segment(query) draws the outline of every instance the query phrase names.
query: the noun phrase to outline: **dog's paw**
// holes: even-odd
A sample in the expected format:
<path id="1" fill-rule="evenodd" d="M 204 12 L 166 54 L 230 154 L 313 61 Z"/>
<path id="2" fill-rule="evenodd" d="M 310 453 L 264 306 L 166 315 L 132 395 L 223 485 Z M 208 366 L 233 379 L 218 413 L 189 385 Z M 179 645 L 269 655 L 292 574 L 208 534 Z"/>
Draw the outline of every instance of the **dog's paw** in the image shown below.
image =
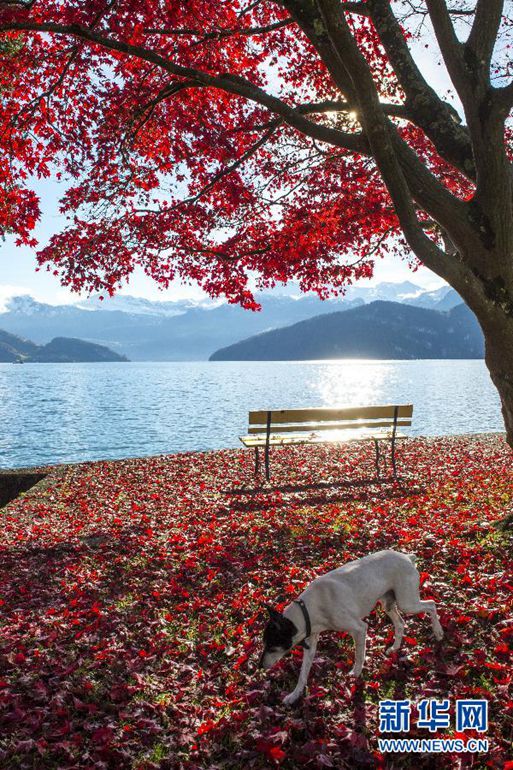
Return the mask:
<path id="1" fill-rule="evenodd" d="M 287 694 L 283 699 L 283 704 L 288 706 L 293 704 L 299 699 L 300 695 L 294 692 Z"/>
<path id="2" fill-rule="evenodd" d="M 386 655 L 390 655 L 394 653 L 398 652 L 399 649 L 400 648 L 393 645 L 389 647 L 388 647 L 385 652 Z"/>
<path id="3" fill-rule="evenodd" d="M 440 629 L 436 629 L 434 632 L 435 639 L 438 641 L 441 641 L 444 637 L 444 632 L 442 628 L 440 626 Z"/>
<path id="4" fill-rule="evenodd" d="M 361 675 L 362 671 L 361 667 L 360 669 L 358 669 L 354 667 L 349 671 L 348 675 L 352 677 L 359 678 Z"/>

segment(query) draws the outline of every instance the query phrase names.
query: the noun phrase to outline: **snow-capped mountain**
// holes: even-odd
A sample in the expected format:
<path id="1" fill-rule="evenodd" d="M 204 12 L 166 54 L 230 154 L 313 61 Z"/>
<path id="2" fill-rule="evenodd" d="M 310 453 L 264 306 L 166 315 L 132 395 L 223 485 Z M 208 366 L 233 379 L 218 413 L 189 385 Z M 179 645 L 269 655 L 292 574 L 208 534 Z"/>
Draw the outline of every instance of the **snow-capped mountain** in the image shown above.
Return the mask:
<path id="1" fill-rule="evenodd" d="M 10 313 L 23 315 L 28 317 L 33 316 L 41 316 L 58 315 L 62 306 L 56 305 L 52 305 L 39 302 L 29 295 L 20 295 L 11 297 L 5 301 L 4 306 L 3 313 Z"/>
<path id="2" fill-rule="evenodd" d="M 209 300 L 200 301 L 190 300 L 166 301 L 154 301 L 139 297 L 124 295 L 116 295 L 111 298 L 100 299 L 99 294 L 77 302 L 75 306 L 85 310 L 117 311 L 129 314 L 170 317 L 184 313 L 196 307 L 202 307 L 206 309 L 217 306 L 220 302 L 215 303 Z"/>
<path id="3" fill-rule="evenodd" d="M 457 305 L 461 303 L 461 299 L 455 290 L 448 286 L 443 286 L 435 290 L 423 292 L 416 296 L 411 298 L 405 297 L 402 301 L 408 304 L 411 304 L 428 309 L 433 309 L 441 311 L 448 311 Z"/>
<path id="4" fill-rule="evenodd" d="M 6 303 L 4 312 L 0 312 L 0 329 L 32 340 L 42 346 L 55 337 L 66 335 L 106 346 L 132 360 L 204 360 L 214 351 L 261 332 L 290 325 L 317 315 L 349 309 L 378 300 L 397 301 L 438 310 L 448 310 L 462 301 L 448 286 L 434 292 L 426 292 L 411 282 L 379 284 L 373 287 L 351 286 L 344 297 L 321 301 L 314 295 L 288 296 L 278 293 L 269 293 L 258 295 L 263 311 L 254 313 L 226 303 L 207 301 L 196 303 L 189 301 L 155 301 L 121 295 L 101 301 L 98 297 L 81 300 L 73 305 L 51 305 L 38 302 L 28 295 L 11 297 Z M 446 303 L 448 307 L 440 307 L 440 303 Z"/>
<path id="5" fill-rule="evenodd" d="M 350 287 L 346 294 L 347 298 L 352 299 L 361 299 L 367 304 L 374 301 L 383 301 L 404 302 L 415 298 L 425 293 L 421 287 L 409 281 L 399 282 L 400 283 L 386 282 L 382 282 L 374 286 L 369 287 L 358 285 Z"/>

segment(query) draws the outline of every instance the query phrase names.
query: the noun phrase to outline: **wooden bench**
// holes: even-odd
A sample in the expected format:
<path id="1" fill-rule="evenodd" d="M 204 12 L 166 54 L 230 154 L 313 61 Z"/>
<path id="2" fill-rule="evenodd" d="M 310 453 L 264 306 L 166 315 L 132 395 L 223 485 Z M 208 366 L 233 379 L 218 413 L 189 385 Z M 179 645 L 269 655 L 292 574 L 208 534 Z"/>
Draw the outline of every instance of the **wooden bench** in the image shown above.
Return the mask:
<path id="1" fill-rule="evenodd" d="M 383 441 L 390 443 L 394 478 L 398 478 L 395 453 L 396 442 L 408 436 L 398 430 L 412 424 L 413 405 L 402 404 L 335 408 L 322 408 L 249 411 L 249 422 L 248 435 L 239 438 L 246 447 L 255 449 L 255 476 L 259 471 L 260 461 L 259 448 L 264 447 L 266 479 L 270 479 L 270 447 L 302 444 L 339 443 L 350 441 L 374 440 L 376 456 L 376 474 L 379 479 L 381 454 L 380 445 Z"/>

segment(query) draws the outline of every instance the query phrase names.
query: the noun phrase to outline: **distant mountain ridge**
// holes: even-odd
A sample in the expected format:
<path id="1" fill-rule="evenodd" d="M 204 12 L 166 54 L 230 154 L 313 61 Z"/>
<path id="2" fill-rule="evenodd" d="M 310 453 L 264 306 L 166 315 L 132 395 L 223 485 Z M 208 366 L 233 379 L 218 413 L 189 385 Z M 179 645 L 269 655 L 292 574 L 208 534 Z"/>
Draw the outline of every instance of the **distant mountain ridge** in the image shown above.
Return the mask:
<path id="1" fill-rule="evenodd" d="M 21 357 L 27 357 L 37 352 L 38 346 L 29 340 L 14 335 L 0 329 L 0 362 L 12 362 L 17 360 Z"/>
<path id="2" fill-rule="evenodd" d="M 287 327 L 259 334 L 217 351 L 209 357 L 211 361 L 256 360 L 301 360 L 345 358 L 407 359 L 435 358 L 439 359 L 482 358 L 484 354 L 484 342 L 482 333 L 476 318 L 466 305 L 460 304 L 447 312 L 443 312 L 400 303 L 377 301 L 350 310 L 320 315 Z"/>
<path id="3" fill-rule="evenodd" d="M 0 327 L 13 334 L 30 339 L 41 346 L 64 334 L 108 347 L 119 354 L 125 354 L 132 360 L 206 360 L 215 351 L 262 332 L 287 326 L 321 314 L 343 311 L 380 299 L 423 305 L 436 309 L 442 302 L 452 307 L 462 301 L 448 285 L 427 293 L 414 283 L 408 281 L 400 283 L 383 283 L 372 287 L 359 285 L 349 287 L 345 297 L 322 301 L 311 295 L 295 297 L 270 294 L 259 295 L 263 310 L 257 314 L 226 303 L 207 301 L 197 303 L 189 301 L 159 302 L 121 295 L 101 301 L 96 296 L 80 301 L 75 305 L 54 306 L 38 302 L 28 296 L 14 297 L 8 301 L 4 312 L 0 312 Z"/>
<path id="4" fill-rule="evenodd" d="M 108 348 L 78 339 L 62 337 L 55 338 L 43 346 L 39 346 L 29 340 L 16 336 L 0 329 L 0 363 L 54 363 L 99 362 L 118 362 L 127 361 L 128 359 L 112 351 Z"/>

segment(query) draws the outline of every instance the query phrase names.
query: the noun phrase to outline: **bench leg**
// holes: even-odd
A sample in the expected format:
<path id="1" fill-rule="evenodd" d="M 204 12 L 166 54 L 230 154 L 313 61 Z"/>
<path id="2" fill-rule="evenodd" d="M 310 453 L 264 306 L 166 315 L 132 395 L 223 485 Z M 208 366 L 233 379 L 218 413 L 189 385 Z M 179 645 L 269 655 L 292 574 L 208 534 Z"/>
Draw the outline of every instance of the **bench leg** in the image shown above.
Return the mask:
<path id="1" fill-rule="evenodd" d="M 255 476 L 257 476 L 259 472 L 260 462 L 259 449 L 256 445 L 255 448 Z"/>
<path id="2" fill-rule="evenodd" d="M 395 481 L 397 478 L 397 471 L 395 453 L 395 441 L 396 440 L 392 439 L 391 444 L 391 458 L 393 470 L 393 474 Z"/>
<path id="3" fill-rule="evenodd" d="M 376 457 L 375 455 L 376 476 L 379 480 L 380 474 L 379 464 L 380 458 L 380 452 L 379 443 L 377 439 L 374 439 L 375 449 Z"/>
<path id="4" fill-rule="evenodd" d="M 265 456 L 265 462 L 266 480 L 269 481 L 270 477 L 269 461 L 270 441 L 271 434 L 272 412 L 268 410 L 267 414 L 266 425 L 266 433 Z"/>

